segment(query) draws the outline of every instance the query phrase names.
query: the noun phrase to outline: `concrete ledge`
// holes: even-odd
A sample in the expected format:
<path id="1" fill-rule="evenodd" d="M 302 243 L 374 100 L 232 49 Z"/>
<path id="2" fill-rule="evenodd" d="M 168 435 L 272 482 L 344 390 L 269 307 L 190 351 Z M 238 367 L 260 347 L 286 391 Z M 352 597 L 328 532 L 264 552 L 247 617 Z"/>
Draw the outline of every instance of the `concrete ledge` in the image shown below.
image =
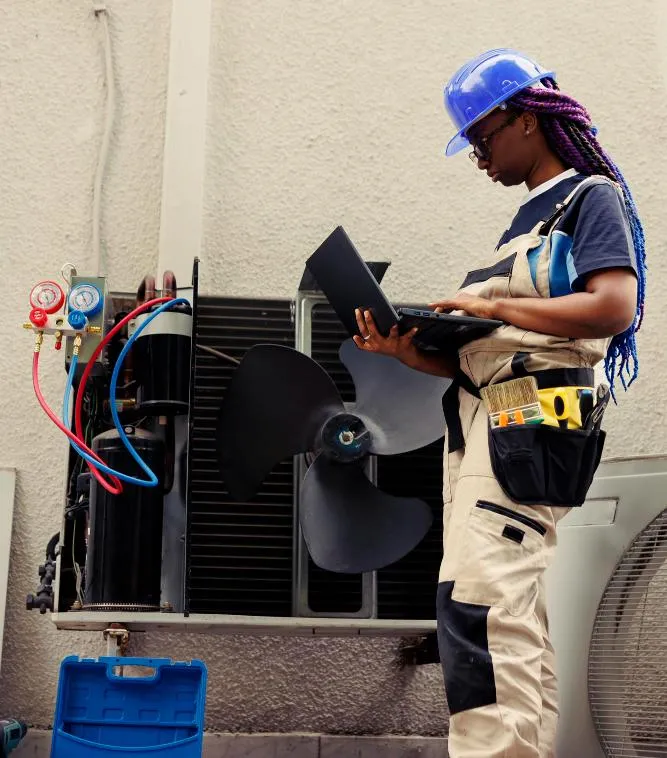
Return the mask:
<path id="1" fill-rule="evenodd" d="M 411 736 L 347 736 L 308 734 L 245 734 L 205 733 L 203 758 L 447 758 L 447 739 Z M 44 730 L 31 730 L 22 744 L 11 754 L 11 758 L 50 758 L 51 732 Z"/>
<path id="2" fill-rule="evenodd" d="M 323 637 L 378 636 L 392 637 L 418 635 L 436 631 L 436 620 L 398 620 L 355 618 L 268 617 L 215 614 L 192 614 L 187 617 L 183 613 L 143 612 L 99 612 L 70 611 L 49 614 L 49 619 L 59 630 L 80 631 L 104 631 L 114 622 L 131 631 L 146 631 L 179 632 L 228 635 L 232 634 Z"/>

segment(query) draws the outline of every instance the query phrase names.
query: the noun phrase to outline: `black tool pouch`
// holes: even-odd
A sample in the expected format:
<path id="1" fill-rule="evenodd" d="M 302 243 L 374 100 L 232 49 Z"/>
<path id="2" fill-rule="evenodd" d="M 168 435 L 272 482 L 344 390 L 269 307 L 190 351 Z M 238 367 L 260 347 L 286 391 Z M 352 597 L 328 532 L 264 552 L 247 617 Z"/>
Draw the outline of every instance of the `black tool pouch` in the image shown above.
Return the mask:
<path id="1" fill-rule="evenodd" d="M 491 463 L 494 474 L 505 494 L 515 502 L 526 505 L 579 506 L 583 504 L 600 462 L 605 440 L 605 432 L 599 429 L 578 429 L 570 430 L 543 424 L 531 425 L 518 425 L 493 428 L 489 425 L 489 439 Z"/>

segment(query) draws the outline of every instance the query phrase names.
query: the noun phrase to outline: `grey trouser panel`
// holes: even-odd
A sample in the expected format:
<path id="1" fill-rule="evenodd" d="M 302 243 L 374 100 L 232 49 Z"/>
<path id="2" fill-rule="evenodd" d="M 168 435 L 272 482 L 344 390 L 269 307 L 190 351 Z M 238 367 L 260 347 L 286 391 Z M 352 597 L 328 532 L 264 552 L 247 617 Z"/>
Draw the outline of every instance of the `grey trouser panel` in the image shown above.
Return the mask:
<path id="1" fill-rule="evenodd" d="M 557 522 L 575 505 L 581 504 L 598 463 L 604 436 L 589 436 L 580 429 L 562 430 L 546 425 L 514 427 L 512 432 L 491 433 L 487 411 L 476 388 L 524 374 L 534 374 L 540 387 L 593 387 L 595 365 L 604 358 L 610 340 L 578 340 L 544 335 L 507 325 L 459 350 L 461 375 L 446 395 L 445 410 L 448 432 L 448 451 L 444 473 L 443 554 L 437 596 L 438 640 L 450 715 L 449 750 L 451 758 L 545 758 L 552 757 L 558 718 L 554 652 L 549 638 L 543 575 L 555 555 Z M 460 291 L 492 299 L 510 297 L 549 297 L 550 239 L 557 217 L 553 216 L 546 229 L 541 225 L 501 247 L 490 267 L 469 273 Z M 601 179 L 594 177 L 581 183 L 559 209 L 560 213 L 583 187 Z M 535 272 L 531 274 L 527 253 L 541 247 Z"/>

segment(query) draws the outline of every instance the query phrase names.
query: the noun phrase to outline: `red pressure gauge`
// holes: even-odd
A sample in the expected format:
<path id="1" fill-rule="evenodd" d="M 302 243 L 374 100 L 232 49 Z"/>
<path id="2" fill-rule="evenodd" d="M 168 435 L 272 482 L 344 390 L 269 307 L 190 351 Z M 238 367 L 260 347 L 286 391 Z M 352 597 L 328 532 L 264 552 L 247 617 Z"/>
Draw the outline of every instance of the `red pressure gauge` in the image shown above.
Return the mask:
<path id="1" fill-rule="evenodd" d="M 30 304 L 33 309 L 40 309 L 48 314 L 52 314 L 58 311 L 63 305 L 65 297 L 62 289 L 56 282 L 49 280 L 45 280 L 34 286 L 30 294 Z"/>

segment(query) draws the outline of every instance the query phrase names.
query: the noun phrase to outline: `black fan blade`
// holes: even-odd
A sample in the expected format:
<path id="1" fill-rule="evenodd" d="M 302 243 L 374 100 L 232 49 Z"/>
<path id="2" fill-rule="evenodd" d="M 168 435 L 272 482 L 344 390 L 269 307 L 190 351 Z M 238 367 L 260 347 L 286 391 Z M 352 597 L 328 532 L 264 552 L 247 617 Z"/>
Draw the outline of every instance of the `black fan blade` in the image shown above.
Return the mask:
<path id="1" fill-rule="evenodd" d="M 341 573 L 361 573 L 382 568 L 400 559 L 417 546 L 429 530 L 432 522 L 432 514 L 427 504 L 418 499 L 396 497 L 380 491 L 371 483 L 358 463 L 340 464 L 319 455 L 307 471 L 300 489 L 300 521 L 305 541 L 314 562 L 323 569 Z"/>
<path id="2" fill-rule="evenodd" d="M 392 357 L 366 352 L 357 348 L 352 340 L 347 340 L 340 346 L 339 357 L 353 378 L 356 390 L 356 403 L 350 411 L 361 418 L 371 433 L 370 453 L 392 455 L 418 449 L 444 436 L 445 425 L 442 404 L 442 396 L 451 383 L 450 379 L 430 375 L 411 369 Z"/>
<path id="3" fill-rule="evenodd" d="M 252 496 L 275 465 L 292 455 L 308 451 L 319 429 L 330 416 L 344 410 L 344 404 L 333 381 L 320 365 L 304 354 L 287 346 L 273 345 L 256 345 L 247 352 L 233 375 L 218 416 L 217 439 L 221 470 L 231 495 L 240 500 L 245 500 Z"/>

